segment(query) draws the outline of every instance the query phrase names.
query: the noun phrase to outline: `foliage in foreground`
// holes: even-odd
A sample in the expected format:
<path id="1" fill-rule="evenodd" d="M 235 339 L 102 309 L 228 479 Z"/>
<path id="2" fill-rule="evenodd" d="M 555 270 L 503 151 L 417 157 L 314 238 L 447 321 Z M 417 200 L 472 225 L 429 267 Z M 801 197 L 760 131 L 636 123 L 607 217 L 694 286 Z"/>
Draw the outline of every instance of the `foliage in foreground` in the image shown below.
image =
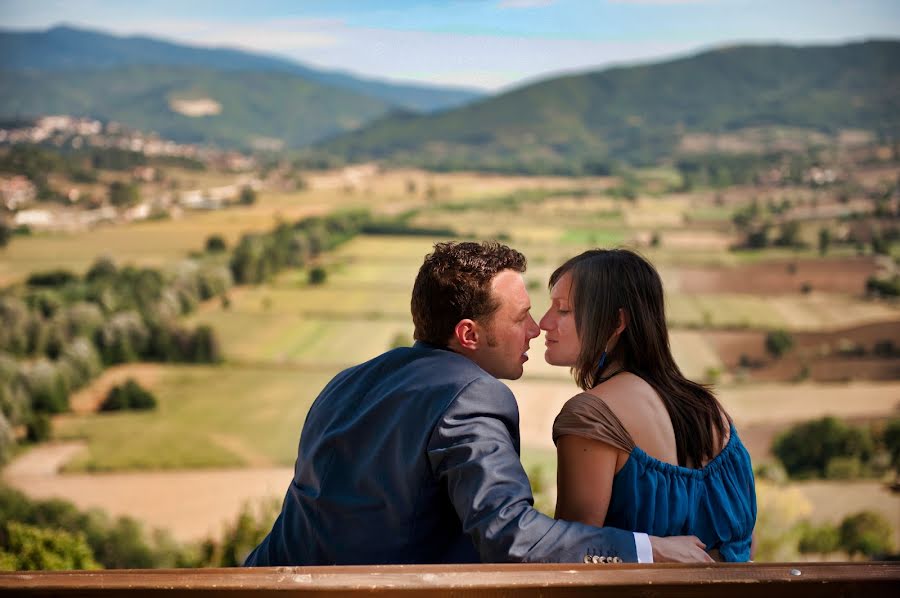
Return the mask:
<path id="1" fill-rule="evenodd" d="M 275 501 L 262 502 L 255 509 L 246 504 L 233 522 L 226 525 L 221 535 L 193 544 L 179 544 L 166 532 L 157 530 L 149 534 L 134 519 L 123 517 L 113 520 L 99 510 L 83 512 L 64 500 L 32 500 L 14 489 L 0 484 L 0 570 L 34 570 L 211 567 L 239 566 L 269 530 L 280 505 Z"/>

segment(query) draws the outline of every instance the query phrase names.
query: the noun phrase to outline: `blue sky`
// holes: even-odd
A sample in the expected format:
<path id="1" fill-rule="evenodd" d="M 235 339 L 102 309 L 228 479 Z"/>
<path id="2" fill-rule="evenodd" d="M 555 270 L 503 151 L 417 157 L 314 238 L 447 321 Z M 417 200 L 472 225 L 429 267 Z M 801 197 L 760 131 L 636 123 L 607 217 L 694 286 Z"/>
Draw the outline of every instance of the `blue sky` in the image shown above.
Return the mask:
<path id="1" fill-rule="evenodd" d="M 41 29 L 63 22 L 121 34 L 146 34 L 195 45 L 231 46 L 290 57 L 307 64 L 388 79 L 469 86 L 495 90 L 554 73 L 592 69 L 609 65 L 649 61 L 727 44 L 755 42 L 832 43 L 873 38 L 900 38 L 900 0 L 403 0 L 383 1 L 361 0 L 169 0 L 141 2 L 98 0 L 0 0 L 0 25 L 5 29 Z"/>

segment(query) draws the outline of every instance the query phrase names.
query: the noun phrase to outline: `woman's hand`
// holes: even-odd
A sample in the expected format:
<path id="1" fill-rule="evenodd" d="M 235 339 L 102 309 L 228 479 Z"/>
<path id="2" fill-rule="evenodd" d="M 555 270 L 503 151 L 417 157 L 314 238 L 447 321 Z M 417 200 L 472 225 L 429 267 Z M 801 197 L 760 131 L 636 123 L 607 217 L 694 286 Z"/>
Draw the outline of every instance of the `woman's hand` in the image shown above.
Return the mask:
<path id="1" fill-rule="evenodd" d="M 650 536 L 650 540 L 653 554 L 654 563 L 671 562 L 689 563 L 704 562 L 715 562 L 705 550 L 705 544 L 695 536 L 682 536 L 662 537 Z"/>

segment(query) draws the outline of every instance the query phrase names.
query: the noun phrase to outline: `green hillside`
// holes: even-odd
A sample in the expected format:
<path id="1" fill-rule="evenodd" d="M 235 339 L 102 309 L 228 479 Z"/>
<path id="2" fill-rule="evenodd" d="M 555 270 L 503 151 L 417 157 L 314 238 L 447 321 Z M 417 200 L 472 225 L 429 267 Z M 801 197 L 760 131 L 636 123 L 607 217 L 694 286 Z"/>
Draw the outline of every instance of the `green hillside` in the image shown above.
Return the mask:
<path id="1" fill-rule="evenodd" d="M 384 115 L 390 108 L 389 103 L 348 91 L 311 82 L 291 74 L 255 71 L 223 71 L 190 67 L 152 66 L 131 66 L 117 69 L 95 69 L 51 73 L 32 71 L 0 71 L 0 115 L 6 118 L 30 117 L 45 114 L 68 114 L 117 121 L 137 129 L 156 132 L 165 138 L 183 142 L 213 143 L 228 147 L 250 148 L 261 139 L 279 140 L 287 147 L 300 147 L 333 135 L 357 128 L 371 119 Z M 217 113 L 189 117 L 175 110 L 177 100 L 205 100 L 217 106 Z"/>
<path id="2" fill-rule="evenodd" d="M 126 66 L 153 65 L 202 68 L 228 72 L 239 71 L 272 72 L 295 75 L 308 81 L 356 93 L 410 110 L 426 112 L 458 106 L 483 95 L 479 90 L 422 84 L 392 82 L 310 67 L 290 59 L 231 48 L 195 46 L 142 36 L 118 36 L 99 31 L 66 26 L 57 26 L 43 31 L 10 31 L 0 29 L 0 70 L 17 71 L 43 71 L 50 77 L 54 73 L 91 69 L 121 68 Z"/>
<path id="3" fill-rule="evenodd" d="M 897 138 L 900 131 L 900 42 L 888 41 L 825 47 L 748 46 L 725 48 L 677 60 L 652 65 L 618 68 L 543 81 L 452 111 L 434 115 L 395 114 L 354 133 L 340 136 L 320 146 L 321 151 L 351 160 L 376 159 L 441 168 L 481 168 L 554 172 L 602 171 L 617 160 L 640 164 L 654 162 L 673 153 L 685 133 L 722 133 L 752 127 L 797 127 L 828 133 L 851 127 Z"/>

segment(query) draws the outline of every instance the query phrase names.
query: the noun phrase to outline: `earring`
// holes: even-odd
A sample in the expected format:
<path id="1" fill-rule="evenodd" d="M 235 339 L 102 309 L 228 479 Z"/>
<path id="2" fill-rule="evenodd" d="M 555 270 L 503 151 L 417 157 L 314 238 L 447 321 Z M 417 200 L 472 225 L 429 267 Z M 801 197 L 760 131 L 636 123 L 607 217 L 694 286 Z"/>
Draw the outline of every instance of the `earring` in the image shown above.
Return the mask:
<path id="1" fill-rule="evenodd" d="M 602 372 L 606 359 L 607 355 L 607 351 L 604 351 L 601 356 L 598 365 L 598 369 L 601 373 Z"/>

